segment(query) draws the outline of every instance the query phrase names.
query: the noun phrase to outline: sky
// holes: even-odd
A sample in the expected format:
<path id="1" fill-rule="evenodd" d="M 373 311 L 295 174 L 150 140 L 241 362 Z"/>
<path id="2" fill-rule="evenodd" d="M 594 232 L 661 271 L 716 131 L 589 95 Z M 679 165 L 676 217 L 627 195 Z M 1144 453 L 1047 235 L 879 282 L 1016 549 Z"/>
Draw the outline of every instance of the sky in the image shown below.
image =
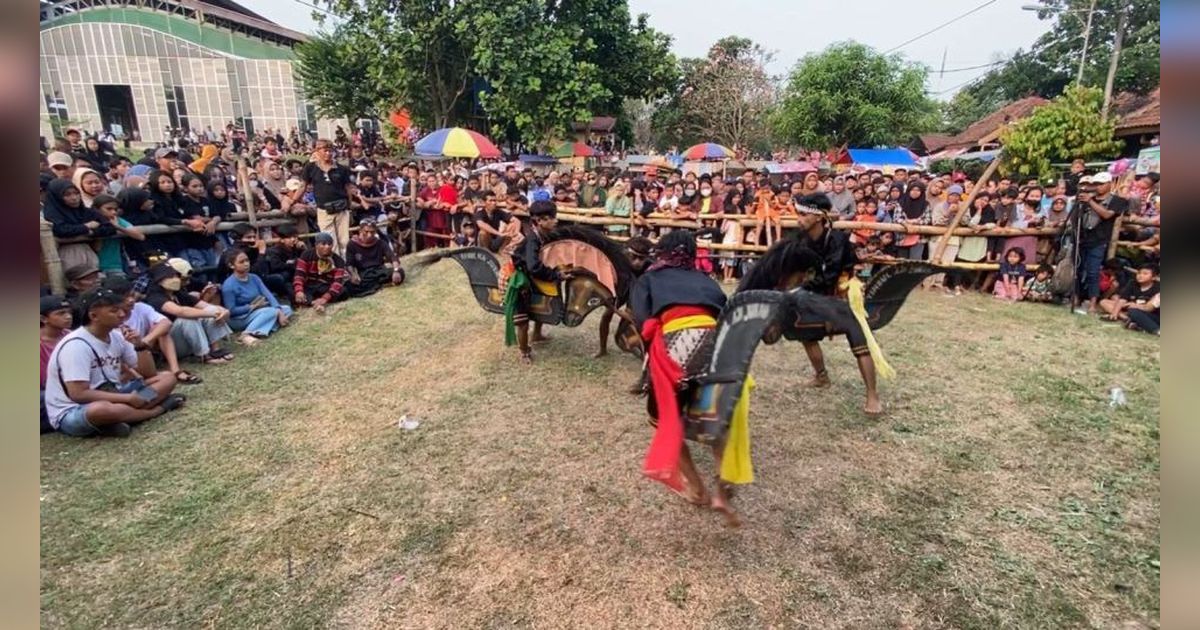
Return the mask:
<path id="1" fill-rule="evenodd" d="M 629 0 L 631 14 L 646 13 L 653 27 L 673 36 L 673 49 L 677 56 L 702 57 L 713 43 L 728 34 L 748 37 L 776 55 L 768 71 L 783 77 L 805 53 L 818 52 L 833 42 L 854 40 L 885 52 L 916 36 L 981 6 L 977 11 L 896 50 L 908 60 L 923 63 L 932 69 L 927 87 L 934 98 L 947 101 L 959 88 L 989 71 L 988 67 L 957 71 L 1003 60 L 1022 48 L 1026 49 L 1051 26 L 1051 20 L 1039 20 L 1035 12 L 1021 10 L 1022 5 L 1031 4 L 1034 0 L 914 0 L 902 3 L 891 0 L 856 0 L 836 3 L 811 0 L 754 0 L 748 3 L 725 0 Z M 309 0 L 238 0 L 241 4 L 286 27 L 308 34 L 317 30 Z"/>

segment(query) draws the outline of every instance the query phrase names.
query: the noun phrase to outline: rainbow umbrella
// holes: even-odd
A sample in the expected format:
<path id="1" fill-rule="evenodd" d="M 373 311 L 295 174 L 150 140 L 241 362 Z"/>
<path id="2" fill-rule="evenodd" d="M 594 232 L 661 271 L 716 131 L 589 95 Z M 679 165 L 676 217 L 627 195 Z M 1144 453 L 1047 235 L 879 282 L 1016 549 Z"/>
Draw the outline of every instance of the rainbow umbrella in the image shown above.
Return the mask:
<path id="1" fill-rule="evenodd" d="M 686 160 L 716 160 L 733 158 L 734 154 L 733 151 L 726 147 L 715 143 L 701 143 L 692 146 L 684 152 L 683 157 Z"/>
<path id="2" fill-rule="evenodd" d="M 438 129 L 421 139 L 414 146 L 416 155 L 423 157 L 487 158 L 501 158 L 501 152 L 488 138 L 474 131 L 457 127 Z"/>
<path id="3" fill-rule="evenodd" d="M 581 142 L 569 142 L 562 145 L 551 154 L 555 157 L 563 158 L 576 157 L 594 157 L 596 154 L 595 150 Z"/>

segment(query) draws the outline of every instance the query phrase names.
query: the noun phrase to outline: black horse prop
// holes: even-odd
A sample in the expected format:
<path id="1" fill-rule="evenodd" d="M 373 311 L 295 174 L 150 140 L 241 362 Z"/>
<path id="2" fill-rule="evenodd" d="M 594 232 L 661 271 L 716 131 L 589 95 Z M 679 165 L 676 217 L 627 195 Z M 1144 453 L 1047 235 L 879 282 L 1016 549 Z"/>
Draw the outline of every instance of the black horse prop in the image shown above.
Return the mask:
<path id="1" fill-rule="evenodd" d="M 556 260 L 547 260 L 550 251 L 570 242 L 568 251 L 593 252 L 588 263 L 567 265 L 576 272 L 571 278 L 556 284 L 533 281 L 530 319 L 549 325 L 580 326 L 591 312 L 601 307 L 618 311 L 626 303 L 634 278 L 634 269 L 619 244 L 592 229 L 565 225 L 548 233 L 543 242 L 542 253 L 543 263 L 560 267 L 561 255 L 555 255 Z M 466 247 L 440 251 L 425 260 L 427 265 L 449 257 L 459 263 L 466 273 L 475 299 L 485 311 L 504 315 L 504 292 L 501 286 L 501 260 L 486 248 Z M 640 340 L 619 334 L 616 342 L 621 349 L 635 353 L 641 353 Z M 610 279 L 613 288 L 601 280 L 602 276 Z"/>

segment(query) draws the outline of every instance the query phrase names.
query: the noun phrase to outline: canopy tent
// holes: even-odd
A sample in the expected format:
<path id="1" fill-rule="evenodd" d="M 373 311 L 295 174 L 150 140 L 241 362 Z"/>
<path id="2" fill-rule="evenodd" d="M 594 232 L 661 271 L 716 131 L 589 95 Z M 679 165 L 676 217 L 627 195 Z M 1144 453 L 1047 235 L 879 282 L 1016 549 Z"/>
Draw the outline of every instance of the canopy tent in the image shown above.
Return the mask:
<path id="1" fill-rule="evenodd" d="M 911 151 L 903 148 L 893 149 L 848 149 L 842 152 L 834 163 L 835 169 L 839 171 L 853 170 L 855 171 L 878 170 L 888 173 L 897 168 L 911 169 L 919 166 L 915 156 Z"/>
<path id="2" fill-rule="evenodd" d="M 533 154 L 522 154 L 518 156 L 518 160 L 526 165 L 532 166 L 537 165 L 554 165 L 558 164 L 558 159 L 552 156 Z"/>

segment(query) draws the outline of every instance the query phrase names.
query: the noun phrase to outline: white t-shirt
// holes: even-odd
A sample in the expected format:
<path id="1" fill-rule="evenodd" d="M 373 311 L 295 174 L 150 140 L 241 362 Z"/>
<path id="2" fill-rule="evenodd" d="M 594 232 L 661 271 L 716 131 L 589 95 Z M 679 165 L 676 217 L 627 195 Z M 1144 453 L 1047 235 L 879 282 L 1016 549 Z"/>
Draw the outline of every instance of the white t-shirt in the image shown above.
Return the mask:
<path id="1" fill-rule="evenodd" d="M 134 331 L 141 337 L 145 337 L 158 322 L 166 319 L 166 317 L 158 312 L 151 306 L 143 302 L 136 302 L 130 312 L 124 324 Z"/>
<path id="2" fill-rule="evenodd" d="M 121 383 L 121 363 L 134 368 L 137 364 L 137 354 L 132 345 L 117 330 L 111 331 L 107 343 L 93 336 L 84 326 L 69 334 L 60 341 L 51 355 L 48 363 L 45 402 L 50 423 L 57 429 L 62 418 L 67 412 L 80 404 L 69 398 L 64 388 L 64 382 L 87 381 L 92 390 L 106 382 Z"/>

